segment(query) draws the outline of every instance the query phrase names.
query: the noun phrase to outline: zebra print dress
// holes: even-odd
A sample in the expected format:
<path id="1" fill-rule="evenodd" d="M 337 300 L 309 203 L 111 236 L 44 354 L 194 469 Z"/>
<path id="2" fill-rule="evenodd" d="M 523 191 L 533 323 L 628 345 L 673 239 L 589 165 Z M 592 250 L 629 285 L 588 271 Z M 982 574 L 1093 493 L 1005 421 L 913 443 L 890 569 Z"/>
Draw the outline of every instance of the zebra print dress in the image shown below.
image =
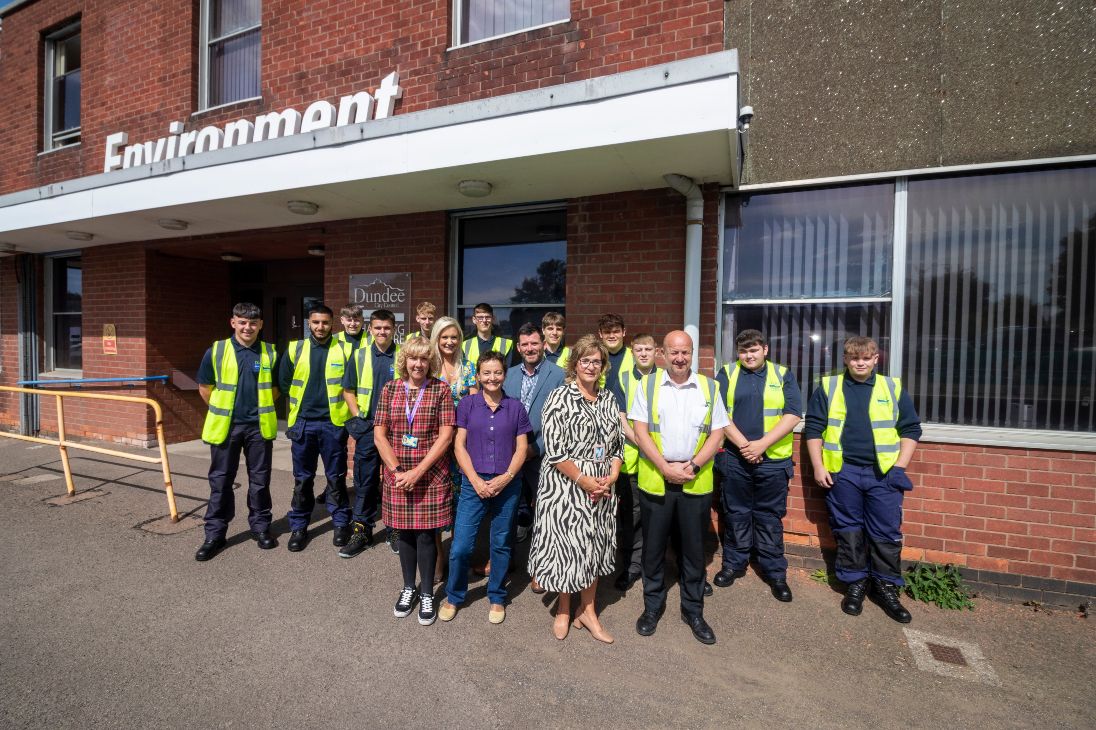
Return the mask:
<path id="1" fill-rule="evenodd" d="M 575 462 L 584 474 L 601 477 L 610 475 L 612 458 L 622 459 L 623 437 L 616 398 L 606 389 L 600 388 L 596 402 L 589 403 L 583 397 L 576 384 L 569 383 L 555 389 L 547 398 L 542 411 L 544 444 L 544 452 L 536 501 L 534 530 L 529 558 L 529 571 L 545 589 L 555 592 L 577 592 L 591 585 L 597 578 L 615 572 L 617 495 L 593 503 L 585 491 L 555 468 L 555 464 L 568 460 Z M 606 446 L 606 458 L 595 462 L 595 447 L 600 443 Z"/>

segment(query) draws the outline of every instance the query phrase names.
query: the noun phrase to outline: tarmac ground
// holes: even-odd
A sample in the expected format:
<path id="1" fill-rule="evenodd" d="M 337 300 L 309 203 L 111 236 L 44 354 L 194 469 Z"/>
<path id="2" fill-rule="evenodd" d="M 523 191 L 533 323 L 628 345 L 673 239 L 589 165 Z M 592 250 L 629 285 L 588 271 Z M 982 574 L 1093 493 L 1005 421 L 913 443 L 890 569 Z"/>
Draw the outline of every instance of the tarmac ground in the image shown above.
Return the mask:
<path id="1" fill-rule="evenodd" d="M 237 511 L 226 550 L 206 564 L 192 558 L 201 541 L 208 458 L 200 448 L 173 450 L 172 469 L 182 522 L 170 524 L 158 467 L 72 451 L 78 499 L 67 501 L 57 449 L 0 439 L 0 727 L 410 727 L 805 727 L 868 727 L 1093 728 L 1096 724 L 1096 628 L 1079 613 L 978 600 L 974 611 L 945 611 L 904 599 L 915 619 L 904 628 L 869 602 L 860 618 L 843 615 L 837 590 L 792 571 L 793 603 L 778 604 L 754 572 L 706 600 L 705 616 L 719 637 L 716 646 L 700 645 L 677 616 L 677 586 L 671 587 L 667 611 L 654 637 L 640 638 L 633 629 L 643 604 L 639 585 L 622 595 L 606 579 L 598 589 L 603 622 L 617 642 L 606 646 L 579 629 L 560 642 L 551 635 L 553 596 L 532 594 L 523 570 L 526 544 L 518 550 L 507 617 L 501 626 L 488 624 L 485 579 L 473 581 L 468 603 L 452 622 L 422 627 L 413 618 L 394 619 L 391 608 L 400 586 L 398 559 L 381 542 L 354 559 L 340 559 L 331 544 L 331 522 L 320 507 L 315 514 L 312 543 L 302 553 L 288 553 L 285 517 L 293 482 L 290 472 L 275 470 L 272 491 L 280 548 L 261 552 L 247 535 L 246 488 L 237 487 Z"/>

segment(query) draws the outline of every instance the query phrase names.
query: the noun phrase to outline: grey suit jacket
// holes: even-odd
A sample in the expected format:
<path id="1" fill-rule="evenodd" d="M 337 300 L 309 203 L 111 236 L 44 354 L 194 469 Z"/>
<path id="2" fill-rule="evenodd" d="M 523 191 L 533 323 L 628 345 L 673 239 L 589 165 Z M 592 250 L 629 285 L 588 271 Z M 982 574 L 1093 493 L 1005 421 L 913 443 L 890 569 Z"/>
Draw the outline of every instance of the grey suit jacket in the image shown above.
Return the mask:
<path id="1" fill-rule="evenodd" d="M 562 369 L 553 363 L 545 360 L 541 365 L 528 414 L 533 431 L 534 440 L 530 445 L 533 450 L 533 455 L 539 456 L 543 454 L 544 447 L 542 429 L 542 420 L 541 416 L 544 404 L 549 393 L 564 383 L 564 373 Z M 523 366 L 519 364 L 508 369 L 503 386 L 503 390 L 506 395 L 520 400 L 523 375 Z"/>

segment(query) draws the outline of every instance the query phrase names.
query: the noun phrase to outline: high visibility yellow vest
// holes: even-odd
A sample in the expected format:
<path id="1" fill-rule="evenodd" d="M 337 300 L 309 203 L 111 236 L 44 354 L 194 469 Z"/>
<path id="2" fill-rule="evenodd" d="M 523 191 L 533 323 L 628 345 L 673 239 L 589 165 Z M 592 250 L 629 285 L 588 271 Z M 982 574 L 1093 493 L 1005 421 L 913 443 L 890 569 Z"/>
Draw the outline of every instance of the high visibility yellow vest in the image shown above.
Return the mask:
<path id="1" fill-rule="evenodd" d="M 661 454 L 663 450 L 659 419 L 658 403 L 663 373 L 662 369 L 656 369 L 650 374 L 643 377 L 640 387 L 644 389 L 647 398 L 648 410 L 648 433 Z M 707 409 L 693 454 L 699 452 L 710 434 L 717 389 L 714 382 L 706 376 L 697 373 L 698 384 L 704 397 Z M 646 493 L 658 496 L 665 494 L 665 484 L 661 473 L 654 463 L 641 454 L 638 466 L 638 487 Z M 696 477 L 682 487 L 686 494 L 700 495 L 708 494 L 713 491 L 713 461 L 710 460 L 700 468 Z"/>
<path id="2" fill-rule="evenodd" d="M 625 397 L 624 409 L 626 413 L 630 410 L 640 386 L 641 378 L 636 377 L 633 369 L 626 372 L 621 371 L 620 378 L 621 387 Z M 623 452 L 623 463 L 621 471 L 628 474 L 636 474 L 638 470 L 638 464 L 640 453 L 637 447 L 625 441 Z M 629 424 L 634 428 L 634 422 L 629 419 Z"/>
<path id="3" fill-rule="evenodd" d="M 351 351 L 353 351 L 361 347 L 366 347 L 370 344 L 369 340 L 369 336 L 367 332 L 363 332 L 359 341 L 356 343 L 349 337 L 345 331 L 342 331 L 334 335 L 334 339 L 342 345 L 343 345 Z"/>
<path id="4" fill-rule="evenodd" d="M 785 402 L 783 386 L 787 371 L 786 367 L 766 361 L 766 382 L 763 394 L 763 426 L 765 434 L 771 432 L 782 418 Z M 734 401 L 735 390 L 741 370 L 741 364 L 737 361 L 723 366 L 728 380 L 728 390 L 726 396 L 726 404 L 728 416 L 733 419 Z M 789 434 L 768 448 L 765 453 L 772 460 L 791 458 L 793 451 L 793 435 Z"/>
<path id="5" fill-rule="evenodd" d="M 626 348 L 618 371 L 618 381 L 623 372 L 632 372 L 635 366 L 635 362 L 633 354 L 630 348 Z M 599 381 L 599 387 L 605 387 L 607 373 L 602 375 Z"/>
<path id="6" fill-rule="evenodd" d="M 332 339 L 327 356 L 324 375 L 331 422 L 337 426 L 343 426 L 349 417 L 349 409 L 342 395 L 342 382 L 347 360 L 350 356 L 350 346 Z M 293 426 L 297 418 L 306 385 L 310 376 L 310 361 L 311 339 L 290 342 L 287 351 L 294 369 L 288 396 L 289 400 L 288 426 Z"/>
<path id="7" fill-rule="evenodd" d="M 481 354 L 480 347 L 480 340 L 477 334 L 464 341 L 462 348 L 465 358 L 473 363 L 473 365 L 478 367 L 478 360 Z M 509 355 L 513 347 L 513 341 L 509 339 L 496 336 L 493 340 L 490 349 L 499 352 L 504 355 Z"/>
<path id="8" fill-rule="evenodd" d="M 238 365 L 232 338 L 213 342 L 211 356 L 215 381 L 202 431 L 202 441 L 217 446 L 225 441 L 230 431 L 239 376 Z M 264 439 L 273 440 L 277 432 L 277 419 L 273 399 L 273 386 L 272 373 L 276 359 L 274 345 L 263 342 L 260 346 L 260 367 L 258 375 L 258 410 L 260 430 Z"/>
<path id="9" fill-rule="evenodd" d="M 870 399 L 868 413 L 871 423 L 877 463 L 882 473 L 887 473 L 897 461 L 900 450 L 900 439 L 896 426 L 899 413 L 898 404 L 901 393 L 901 379 L 877 374 Z M 823 433 L 823 463 L 827 471 L 834 473 L 839 472 L 843 465 L 841 437 L 847 414 L 847 410 L 843 387 L 845 374 L 823 378 L 821 386 L 828 402 L 827 415 L 827 425 Z"/>
<path id="10" fill-rule="evenodd" d="M 564 345 L 559 352 L 559 356 L 556 361 L 555 364 L 562 369 L 565 368 L 569 360 L 571 349 Z"/>
<path id="11" fill-rule="evenodd" d="M 356 394 L 356 401 L 359 409 L 359 413 L 362 417 L 369 412 L 374 386 L 374 376 L 372 352 L 372 346 L 360 348 L 355 352 L 357 381 Z M 400 350 L 400 345 L 394 345 L 393 358 L 393 364 Z M 396 377 L 395 370 L 392 375 Z"/>

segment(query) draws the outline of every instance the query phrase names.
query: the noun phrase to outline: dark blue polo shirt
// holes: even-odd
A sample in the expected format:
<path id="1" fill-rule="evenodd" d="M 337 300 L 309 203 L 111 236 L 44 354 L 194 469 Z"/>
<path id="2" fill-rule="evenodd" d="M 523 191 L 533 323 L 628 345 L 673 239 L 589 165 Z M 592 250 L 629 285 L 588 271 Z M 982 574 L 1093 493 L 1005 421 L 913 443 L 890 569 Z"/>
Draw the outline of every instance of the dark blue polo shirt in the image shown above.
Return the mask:
<path id="1" fill-rule="evenodd" d="M 261 347 L 258 340 L 251 348 L 242 344 L 234 337 L 230 338 L 235 351 L 236 361 L 239 374 L 231 420 L 233 424 L 246 425 L 255 425 L 259 423 L 257 396 L 259 370 L 261 366 Z M 215 376 L 212 358 L 212 347 L 205 352 L 197 376 L 197 382 L 204 385 L 215 385 Z"/>
<path id="2" fill-rule="evenodd" d="M 763 412 L 768 360 L 764 366 L 755 371 L 741 368 L 734 395 L 734 408 L 731 419 L 734 424 L 748 440 L 755 441 L 763 437 L 765 433 Z M 786 370 L 783 384 L 784 406 L 783 413 L 802 417 L 803 411 L 802 395 L 796 379 L 791 370 Z M 720 369 L 716 378 L 723 404 L 725 404 L 729 382 L 726 370 Z M 770 460 L 767 455 L 761 464 L 773 463 L 783 466 L 792 459 Z M 725 443 L 724 449 L 740 457 L 738 450 L 729 441 Z"/>
<path id="3" fill-rule="evenodd" d="M 870 418 L 868 414 L 869 405 L 877 374 L 873 373 L 864 383 L 859 383 L 846 372 L 843 384 L 843 391 L 846 403 L 847 413 L 841 439 L 843 458 L 845 462 L 859 466 L 870 466 L 876 464 L 876 456 Z M 813 393 L 808 406 L 803 439 L 821 439 L 828 420 L 828 407 L 823 388 L 818 386 Z M 899 414 L 896 426 L 900 438 L 919 440 L 922 434 L 920 421 L 908 391 L 904 387 L 898 401 Z"/>
<path id="4" fill-rule="evenodd" d="M 339 333 L 352 347 L 355 352 L 360 346 L 366 332 L 365 327 L 356 335 L 352 335 L 344 331 Z"/>
<path id="5" fill-rule="evenodd" d="M 298 417 L 313 420 L 330 419 L 330 409 L 326 387 L 326 367 L 329 348 L 336 341 L 330 336 L 326 342 L 320 343 L 310 334 L 310 364 L 309 377 L 302 396 Z M 287 351 L 281 354 L 278 372 L 278 385 L 282 392 L 288 394 L 293 377 L 294 365 L 290 358 L 289 349 L 296 350 L 296 344 L 292 342 L 287 346 Z"/>
<path id="6" fill-rule="evenodd" d="M 625 355 L 628 351 L 628 346 L 622 346 L 618 353 L 609 353 L 609 368 L 606 372 L 606 379 L 605 386 L 613 395 L 617 401 L 619 411 L 626 412 L 627 408 L 626 397 L 622 389 L 619 378 L 619 371 Z"/>
<path id="7" fill-rule="evenodd" d="M 384 352 L 379 351 L 374 341 L 370 346 L 369 350 L 373 368 L 373 377 L 372 396 L 370 402 L 370 408 L 368 413 L 359 413 L 360 418 L 371 419 L 379 401 L 381 391 L 385 385 L 394 378 L 395 355 L 396 349 L 394 345 L 390 344 L 388 351 Z M 342 387 L 347 390 L 356 391 L 358 379 L 357 368 L 357 359 L 356 354 L 348 364 L 344 375 Z"/>

